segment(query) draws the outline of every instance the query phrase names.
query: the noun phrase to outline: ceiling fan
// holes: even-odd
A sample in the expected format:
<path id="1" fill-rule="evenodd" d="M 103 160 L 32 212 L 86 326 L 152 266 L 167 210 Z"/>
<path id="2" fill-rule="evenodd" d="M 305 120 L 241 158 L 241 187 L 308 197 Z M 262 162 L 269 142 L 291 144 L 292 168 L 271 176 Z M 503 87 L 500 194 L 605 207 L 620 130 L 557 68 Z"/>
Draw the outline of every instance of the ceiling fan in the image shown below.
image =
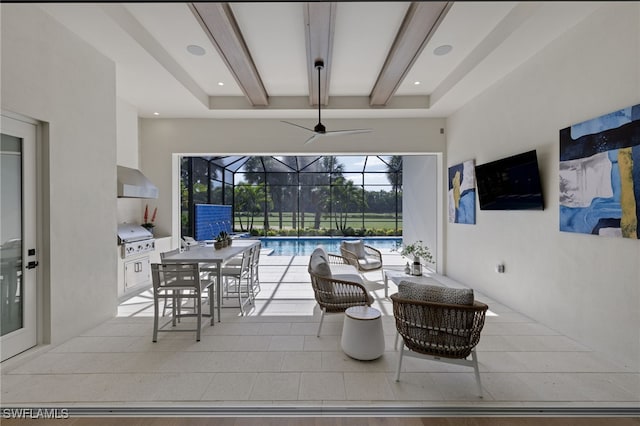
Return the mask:
<path id="1" fill-rule="evenodd" d="M 308 128 L 297 124 L 286 121 L 281 122 L 298 127 L 313 133 L 313 135 L 306 140 L 305 144 L 311 143 L 318 138 L 326 136 L 331 136 L 346 135 L 372 132 L 372 129 L 359 129 L 341 130 L 327 131 L 325 126 L 321 122 L 321 103 L 320 98 L 321 90 L 321 82 L 320 75 L 321 71 L 324 67 L 324 63 L 322 60 L 318 60 L 313 64 L 318 71 L 318 122 L 313 129 Z"/>

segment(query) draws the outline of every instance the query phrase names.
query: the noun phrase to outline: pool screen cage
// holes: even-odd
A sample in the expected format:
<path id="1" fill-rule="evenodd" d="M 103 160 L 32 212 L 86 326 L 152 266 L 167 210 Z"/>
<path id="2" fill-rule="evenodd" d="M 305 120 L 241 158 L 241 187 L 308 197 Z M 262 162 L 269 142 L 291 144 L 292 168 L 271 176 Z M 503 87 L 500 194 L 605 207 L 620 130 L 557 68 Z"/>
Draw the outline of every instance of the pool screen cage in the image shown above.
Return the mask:
<path id="1" fill-rule="evenodd" d="M 186 156 L 181 158 L 181 216 L 183 236 L 195 236 L 195 208 L 196 204 L 231 205 L 232 232 L 264 236 L 402 236 L 402 156 L 317 156 Z M 217 235 L 212 231 L 211 239 Z"/>

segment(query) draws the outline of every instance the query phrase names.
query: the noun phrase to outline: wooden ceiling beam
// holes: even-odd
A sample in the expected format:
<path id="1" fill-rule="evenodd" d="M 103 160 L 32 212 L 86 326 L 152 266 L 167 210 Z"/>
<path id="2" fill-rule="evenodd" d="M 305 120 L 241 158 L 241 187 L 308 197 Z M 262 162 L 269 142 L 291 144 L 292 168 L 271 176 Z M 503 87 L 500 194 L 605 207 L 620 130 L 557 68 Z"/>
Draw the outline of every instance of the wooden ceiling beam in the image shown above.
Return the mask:
<path id="1" fill-rule="evenodd" d="M 252 106 L 267 106 L 269 102 L 269 97 L 240 30 L 229 3 L 192 3 L 188 6 L 219 53 Z"/>
<path id="2" fill-rule="evenodd" d="M 445 16 L 454 2 L 429 2 L 412 2 L 407 11 L 405 17 L 370 95 L 370 106 L 385 106 L 394 94 Z"/>
<path id="3" fill-rule="evenodd" d="M 307 63 L 309 87 L 309 99 L 310 105 L 317 105 L 320 99 L 323 105 L 328 105 L 334 34 L 335 18 L 337 2 L 309 2 L 304 4 L 304 15 L 306 38 Z M 324 69 L 320 74 L 321 82 L 320 83 L 322 93 L 318 93 L 318 72 L 314 65 L 317 60 L 324 61 Z"/>

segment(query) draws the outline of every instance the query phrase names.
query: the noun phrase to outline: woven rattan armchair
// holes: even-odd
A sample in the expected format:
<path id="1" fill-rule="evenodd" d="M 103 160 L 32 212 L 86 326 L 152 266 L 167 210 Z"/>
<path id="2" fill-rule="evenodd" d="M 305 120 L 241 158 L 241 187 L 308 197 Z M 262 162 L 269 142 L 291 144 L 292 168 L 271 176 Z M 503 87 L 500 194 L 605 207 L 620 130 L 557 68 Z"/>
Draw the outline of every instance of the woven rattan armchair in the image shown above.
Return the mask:
<path id="1" fill-rule="evenodd" d="M 475 348 L 479 341 L 481 332 L 484 325 L 486 312 L 488 308 L 486 304 L 476 301 L 471 305 L 447 304 L 400 298 L 397 293 L 391 296 L 397 331 L 405 343 L 401 346 L 395 381 L 399 381 L 403 355 L 473 367 L 478 389 L 478 395 L 482 398 L 482 390 Z M 466 359 L 471 354 L 471 360 Z"/>
<path id="2" fill-rule="evenodd" d="M 320 274 L 314 271 L 313 258 L 312 254 L 308 269 L 315 298 L 322 312 L 317 334 L 318 338 L 322 327 L 325 312 L 329 313 L 344 312 L 347 308 L 355 306 L 370 306 L 373 300 L 364 286 L 356 271 L 352 268 L 354 273 L 350 275 L 342 273 L 326 275 Z M 349 263 L 343 257 L 332 254 L 325 254 L 327 262 L 340 272 L 344 272 L 344 268 L 340 268 L 340 266 L 349 266 Z"/>
<path id="3" fill-rule="evenodd" d="M 340 255 L 347 260 L 347 262 L 357 268 L 359 272 L 367 272 L 382 269 L 383 265 L 381 252 L 377 249 L 371 246 L 365 244 L 360 240 L 356 241 L 342 241 L 340 247 Z"/>

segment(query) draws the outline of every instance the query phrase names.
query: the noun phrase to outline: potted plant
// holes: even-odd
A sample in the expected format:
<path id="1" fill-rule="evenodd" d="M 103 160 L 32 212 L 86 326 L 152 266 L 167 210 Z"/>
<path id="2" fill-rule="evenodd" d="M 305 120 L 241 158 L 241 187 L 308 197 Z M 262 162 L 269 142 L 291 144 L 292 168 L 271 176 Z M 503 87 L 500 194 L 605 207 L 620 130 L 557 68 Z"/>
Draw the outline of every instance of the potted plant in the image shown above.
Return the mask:
<path id="1" fill-rule="evenodd" d="M 221 241 L 222 243 L 222 247 L 227 247 L 225 246 L 229 245 L 229 241 L 228 234 L 224 231 L 220 231 L 216 239 L 216 241 Z"/>
<path id="2" fill-rule="evenodd" d="M 428 247 L 423 244 L 422 239 L 415 242 L 407 245 L 403 245 L 400 250 L 400 254 L 405 257 L 413 258 L 413 266 L 410 273 L 413 275 L 422 275 L 422 267 L 421 260 L 427 263 L 434 264 L 432 255 Z"/>
<path id="3" fill-rule="evenodd" d="M 157 206 L 154 210 L 150 222 L 149 219 L 149 212 L 148 205 L 145 205 L 145 209 L 143 219 L 143 223 L 140 225 L 150 231 L 153 235 L 153 231 L 155 226 L 155 222 L 157 211 Z"/>
<path id="4" fill-rule="evenodd" d="M 223 243 L 222 239 L 218 236 L 215 238 L 214 245 L 214 249 L 219 249 L 223 248 Z"/>

